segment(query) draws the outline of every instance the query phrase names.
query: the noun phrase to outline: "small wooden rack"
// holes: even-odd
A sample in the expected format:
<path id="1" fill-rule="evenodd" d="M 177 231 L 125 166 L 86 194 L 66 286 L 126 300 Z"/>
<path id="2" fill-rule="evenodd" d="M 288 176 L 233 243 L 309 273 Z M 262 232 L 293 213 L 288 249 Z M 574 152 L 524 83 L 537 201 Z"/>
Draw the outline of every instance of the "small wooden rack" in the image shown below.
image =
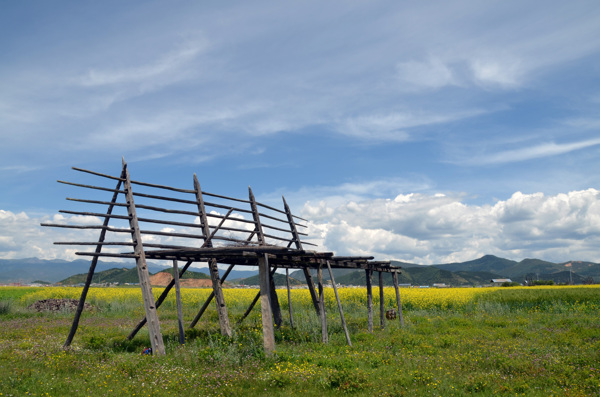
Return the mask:
<path id="1" fill-rule="evenodd" d="M 106 209 L 102 212 L 62 210 L 58 212 L 75 216 L 77 224 L 42 223 L 43 226 L 99 231 L 98 241 L 55 242 L 54 244 L 95 247 L 94 251 L 77 251 L 77 255 L 93 257 L 71 329 L 64 346 L 69 347 L 74 337 L 99 257 L 135 259 L 144 302 L 145 316 L 129 335 L 130 340 L 147 323 L 153 352 L 160 355 L 165 352 L 157 311 L 174 285 L 179 296 L 178 281 L 192 264 L 197 262 L 208 263 L 213 290 L 189 326 L 194 328 L 213 298 L 216 302 L 221 334 L 231 336 L 231 327 L 222 288 L 222 284 L 234 266 L 253 266 L 259 269 L 260 291 L 240 321 L 244 319 L 260 299 L 264 347 L 267 354 L 275 350 L 274 327 L 282 324 L 282 317 L 273 279 L 276 269 L 285 269 L 289 287 L 289 269 L 302 269 L 315 309 L 321 319 L 323 342 L 328 340 L 322 272 L 325 267 L 330 275 L 347 341 L 351 344 L 336 286 L 332 269 L 364 269 L 366 273 L 368 324 L 370 332 L 373 327 L 372 274 L 379 271 L 380 294 L 383 294 L 383 272 L 393 273 L 400 323 L 404 323 L 398 288 L 399 267 L 391 266 L 390 261 L 374 261 L 372 256 L 336 256 L 332 253 L 306 250 L 304 246 L 313 246 L 305 232 L 307 220 L 293 214 L 283 197 L 283 210 L 256 201 L 250 187 L 248 201 L 202 191 L 196 175 L 193 176 L 193 189 L 183 189 L 131 180 L 127 165 L 123 159 L 121 175 L 113 176 L 74 167 L 74 170 L 116 182 L 115 188 L 61 181 L 57 182 L 93 191 L 111 192 L 112 197 L 108 202 L 92 199 L 66 198 L 70 201 L 101 206 Z M 154 300 L 147 263 L 147 259 L 172 261 L 176 275 L 158 299 Z M 180 299 L 178 301 L 180 340 L 184 341 Z M 382 295 L 380 301 L 380 323 L 383 328 L 385 311 Z M 218 264 L 230 265 L 221 278 L 219 274 Z M 311 270 L 316 270 L 318 280 L 316 289 Z M 290 321 L 293 326 L 293 317 L 290 303 Z M 186 263 L 179 270 L 178 261 Z"/>

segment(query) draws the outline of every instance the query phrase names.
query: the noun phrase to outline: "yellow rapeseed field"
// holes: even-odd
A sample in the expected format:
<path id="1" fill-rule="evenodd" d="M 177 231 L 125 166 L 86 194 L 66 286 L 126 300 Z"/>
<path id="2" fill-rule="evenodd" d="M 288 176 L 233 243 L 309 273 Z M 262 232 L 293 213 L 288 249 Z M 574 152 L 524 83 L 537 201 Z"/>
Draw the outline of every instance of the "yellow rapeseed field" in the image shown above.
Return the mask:
<path id="1" fill-rule="evenodd" d="M 400 288 L 400 295 L 402 304 L 405 308 L 417 310 L 422 309 L 460 309 L 486 295 L 510 290 L 512 294 L 525 294 L 532 289 L 528 287 L 514 287 L 509 289 L 500 287 L 491 288 Z M 137 302 L 142 303 L 142 296 L 139 288 L 90 288 L 87 300 L 91 302 L 114 302 L 118 303 Z M 79 299 L 81 292 L 81 288 L 71 287 L 43 287 L 33 289 L 21 297 L 21 302 L 28 304 L 39 300 L 53 298 L 66 298 Z M 257 293 L 258 289 L 224 289 L 225 300 L 228 306 L 248 306 Z M 344 306 L 365 306 L 367 299 L 366 288 L 338 288 L 339 296 Z M 182 293 L 183 305 L 197 306 L 203 303 L 212 290 L 195 288 L 183 288 Z M 312 305 L 309 291 L 305 289 L 293 289 L 291 292 L 293 304 L 308 307 Z M 566 292 L 570 290 L 594 289 L 598 290 L 599 286 L 548 286 L 546 287 L 535 287 L 536 290 L 545 289 L 551 291 L 563 290 Z M 384 287 L 384 306 L 391 307 L 396 307 L 396 297 L 394 287 Z M 333 289 L 325 288 L 325 299 L 327 307 L 335 307 L 336 303 Z M 282 305 L 287 305 L 287 292 L 283 289 L 278 289 L 279 298 Z M 373 288 L 373 305 L 379 305 L 379 288 Z M 175 300 L 175 294 L 172 290 L 166 302 L 172 304 Z M 164 288 L 154 288 L 153 293 L 156 298 L 163 292 Z"/>

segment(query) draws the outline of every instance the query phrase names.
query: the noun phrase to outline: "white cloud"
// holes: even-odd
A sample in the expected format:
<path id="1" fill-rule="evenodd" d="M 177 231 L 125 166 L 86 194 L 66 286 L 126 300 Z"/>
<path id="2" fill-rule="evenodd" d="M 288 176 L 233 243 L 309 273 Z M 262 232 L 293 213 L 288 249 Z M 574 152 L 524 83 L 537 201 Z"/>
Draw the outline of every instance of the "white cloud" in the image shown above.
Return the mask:
<path id="1" fill-rule="evenodd" d="M 600 190 L 590 189 L 548 196 L 541 193 L 528 194 L 516 192 L 509 199 L 499 201 L 492 205 L 473 205 L 465 203 L 461 195 L 431 195 L 419 193 L 399 195 L 392 199 L 369 199 L 332 204 L 325 199 L 315 204 L 307 202 L 300 215 L 310 220 L 308 224 L 309 241 L 319 244 L 319 249 L 335 252 L 339 255 L 374 255 L 378 260 L 395 259 L 425 264 L 470 260 L 486 254 L 492 254 L 518 260 L 533 257 L 552 261 L 585 260 L 600 262 L 597 248 L 600 244 Z M 52 245 L 54 241 L 97 241 L 98 231 L 40 227 L 41 222 L 64 222 L 77 225 L 77 217 L 52 216 L 32 217 L 26 214 L 0 210 L 0 258 L 20 258 L 36 256 L 47 259 L 76 259 L 75 253 L 79 248 Z M 235 213 L 225 226 L 249 230 L 248 224 L 238 221 L 244 217 Z M 159 236 L 144 236 L 145 243 L 178 243 L 176 239 L 168 240 Z M 246 238 L 247 234 L 223 232 L 227 237 Z M 182 230 L 181 232 L 198 233 L 198 230 Z M 123 242 L 130 237 L 123 232 Z M 211 224 L 215 224 L 218 219 L 211 219 Z"/>
<path id="2" fill-rule="evenodd" d="M 356 137 L 363 139 L 379 141 L 406 141 L 413 138 L 415 134 L 409 134 L 408 130 L 412 128 L 452 122 L 477 116 L 487 112 L 486 110 L 476 108 L 454 112 L 441 112 L 433 113 L 421 111 L 389 112 L 390 113 L 371 114 L 355 117 L 346 118 L 338 123 L 337 131 L 345 135 Z"/>
<path id="3" fill-rule="evenodd" d="M 426 264 L 474 259 L 487 253 L 517 259 L 533 257 L 554 261 L 564 261 L 572 259 L 600 261 L 600 257 L 595 248 L 600 242 L 600 190 L 590 189 L 549 196 L 540 193 L 526 194 L 518 192 L 507 200 L 498 202 L 493 205 L 470 205 L 463 202 L 461 196 L 413 194 L 400 195 L 393 199 L 379 199 L 348 202 L 330 206 L 324 201 L 315 206 L 307 203 L 302 214 L 317 221 L 311 227 L 311 232 L 317 232 L 317 239 L 325 249 L 342 254 L 362 255 L 369 254 L 381 259 L 396 259 Z"/>
<path id="4" fill-rule="evenodd" d="M 95 87 L 109 85 L 120 85 L 132 83 L 152 82 L 155 83 L 157 79 L 180 72 L 181 67 L 188 64 L 198 56 L 208 45 L 204 40 L 196 43 L 188 43 L 183 47 L 165 54 L 155 61 L 140 65 L 123 69 L 103 70 L 91 69 L 83 76 L 78 79 L 80 84 L 85 87 Z"/>
<path id="5" fill-rule="evenodd" d="M 425 62 L 413 61 L 400 62 L 396 66 L 397 79 L 401 82 L 400 90 L 405 89 L 409 90 L 422 88 L 431 89 L 436 89 L 453 85 L 458 85 L 458 82 L 451 68 L 439 59 L 431 58 Z"/>
<path id="6" fill-rule="evenodd" d="M 577 142 L 563 143 L 558 144 L 554 142 L 545 143 L 509 150 L 501 151 L 473 157 L 463 160 L 457 161 L 457 163 L 468 164 L 498 164 L 522 161 L 559 155 L 595 146 L 600 145 L 600 138 L 596 138 Z"/>
<path id="7" fill-rule="evenodd" d="M 524 72 L 520 61 L 515 59 L 511 61 L 503 58 L 502 60 L 496 59 L 486 60 L 476 59 L 472 61 L 471 68 L 476 82 L 484 86 L 499 86 L 503 88 L 511 88 L 521 86 Z"/>

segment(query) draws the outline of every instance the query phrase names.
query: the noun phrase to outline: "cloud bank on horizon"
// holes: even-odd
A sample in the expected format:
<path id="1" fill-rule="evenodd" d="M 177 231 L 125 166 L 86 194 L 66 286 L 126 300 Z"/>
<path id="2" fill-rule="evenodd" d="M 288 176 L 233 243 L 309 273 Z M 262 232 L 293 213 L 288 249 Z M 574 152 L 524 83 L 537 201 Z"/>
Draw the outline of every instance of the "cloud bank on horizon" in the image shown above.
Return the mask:
<path id="1" fill-rule="evenodd" d="M 372 254 L 385 258 L 427 263 L 467 260 L 487 253 L 518 259 L 531 256 L 554 261 L 581 260 L 600 261 L 599 210 L 600 166 L 600 4 L 594 1 L 562 2 L 482 2 L 471 0 L 406 4 L 385 1 L 282 4 L 268 1 L 209 4 L 183 0 L 174 6 L 169 2 L 66 2 L 54 3 L 5 2 L 0 5 L 0 45 L 3 51 L 0 67 L 0 183 L 0 258 L 31 257 L 73 259 L 73 251 L 50 245 L 66 232 L 39 228 L 39 221 L 54 218 L 66 195 L 53 180 L 69 178 L 69 165 L 114 173 L 124 155 L 139 179 L 186 188 L 194 171 L 208 190 L 234 196 L 249 183 L 261 200 L 277 202 L 284 193 L 294 210 L 311 220 L 311 233 L 323 248 L 342 254 Z"/>

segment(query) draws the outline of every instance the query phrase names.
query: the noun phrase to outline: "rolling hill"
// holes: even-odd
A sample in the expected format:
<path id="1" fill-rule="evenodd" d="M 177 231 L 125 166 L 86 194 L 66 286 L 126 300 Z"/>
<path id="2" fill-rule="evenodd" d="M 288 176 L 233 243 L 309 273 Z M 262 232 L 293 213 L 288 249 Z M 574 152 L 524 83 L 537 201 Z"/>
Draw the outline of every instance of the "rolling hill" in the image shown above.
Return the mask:
<path id="1" fill-rule="evenodd" d="M 396 261 L 392 261 L 393 265 L 402 267 L 402 272 L 399 278 L 400 283 L 409 283 L 413 285 L 430 285 L 434 283 L 445 283 L 449 285 L 477 285 L 488 284 L 492 278 L 508 278 L 518 282 L 523 282 L 527 279 L 534 280 L 553 280 L 557 283 L 565 283 L 572 279 L 574 283 L 580 283 L 593 281 L 600 282 L 600 264 L 591 262 L 575 261 L 556 263 L 535 259 L 524 259 L 519 262 L 490 255 L 486 255 L 478 259 L 457 263 L 440 264 L 428 266 Z M 0 259 L 0 283 L 28 283 L 39 281 L 54 283 L 59 282 L 70 284 L 76 284 L 84 281 L 90 265 L 89 260 L 66 261 L 62 260 L 44 260 L 35 258 L 23 259 Z M 137 273 L 134 262 L 100 262 L 97 266 L 94 282 L 130 282 L 137 283 Z M 365 279 L 364 271 L 351 269 L 333 269 L 336 282 L 349 285 L 364 285 Z M 252 278 L 258 274 L 258 270 L 239 270 L 235 268 L 228 277 L 229 282 L 241 282 L 247 285 L 258 285 Z M 208 268 L 193 268 L 195 273 L 187 272 L 185 277 L 208 278 Z M 168 271 L 172 273 L 171 266 L 148 263 L 150 272 Z M 290 272 L 291 277 L 304 284 L 305 280 L 302 270 Z M 285 276 L 275 278 L 279 285 L 285 285 Z M 324 280 L 329 280 L 329 273 L 325 270 L 323 274 Z M 386 278 L 386 285 L 391 285 L 391 278 Z M 311 272 L 316 279 L 316 269 Z M 219 269 L 221 277 L 225 270 Z"/>
<path id="2" fill-rule="evenodd" d="M 99 272 L 95 272 L 91 282 L 95 283 L 130 283 L 137 284 L 139 281 L 136 267 L 130 268 L 121 267 L 123 268 L 114 268 Z M 57 284 L 64 285 L 75 285 L 84 283 L 87 277 L 87 273 L 81 273 L 67 278 L 58 282 Z M 210 279 L 210 277 L 203 273 L 191 271 L 188 270 L 183 276 L 181 280 L 194 279 Z M 153 275 L 165 273 L 173 275 L 173 269 L 166 269 L 162 271 L 154 273 Z"/>

